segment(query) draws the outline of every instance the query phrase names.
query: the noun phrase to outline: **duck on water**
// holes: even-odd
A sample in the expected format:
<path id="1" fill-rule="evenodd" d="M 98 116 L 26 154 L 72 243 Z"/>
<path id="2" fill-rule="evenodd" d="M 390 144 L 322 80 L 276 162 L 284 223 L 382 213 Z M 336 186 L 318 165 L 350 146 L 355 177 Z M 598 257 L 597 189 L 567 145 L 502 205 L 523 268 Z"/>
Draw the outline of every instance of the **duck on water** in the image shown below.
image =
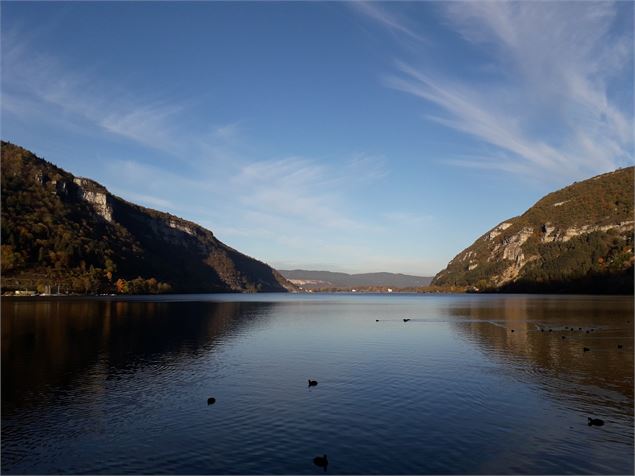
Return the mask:
<path id="1" fill-rule="evenodd" d="M 324 468 L 324 472 L 325 471 L 327 470 L 328 462 L 327 456 L 325 453 L 324 455 L 320 457 L 320 456 L 315 457 L 313 460 L 314 465 Z"/>

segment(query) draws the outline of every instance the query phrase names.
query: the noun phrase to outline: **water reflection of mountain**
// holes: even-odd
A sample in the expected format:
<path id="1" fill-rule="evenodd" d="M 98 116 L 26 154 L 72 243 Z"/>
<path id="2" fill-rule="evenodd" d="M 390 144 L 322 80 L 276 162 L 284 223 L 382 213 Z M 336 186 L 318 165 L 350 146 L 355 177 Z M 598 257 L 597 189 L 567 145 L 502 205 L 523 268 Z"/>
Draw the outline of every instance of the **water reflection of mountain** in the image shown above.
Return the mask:
<path id="1" fill-rule="evenodd" d="M 515 377 L 529 379 L 538 383 L 557 399 L 577 400 L 584 409 L 589 404 L 601 404 L 612 408 L 619 414 L 633 415 L 633 301 L 629 298 L 577 297 L 527 298 L 520 296 L 502 297 L 486 302 L 481 300 L 464 302 L 448 311 L 456 318 L 451 322 L 455 329 L 484 350 L 486 354 L 504 362 Z M 590 352 L 583 352 L 584 347 L 590 348 Z M 619 343 L 623 349 L 616 348 Z"/>
<path id="2" fill-rule="evenodd" d="M 198 354 L 213 351 L 219 341 L 240 333 L 248 326 L 270 314 L 273 303 L 164 302 L 79 300 L 2 300 L 2 410 L 5 417 L 14 408 L 38 403 L 48 398 L 50 393 L 69 386 L 98 384 L 100 379 L 165 359 L 171 362 L 195 358 Z"/>

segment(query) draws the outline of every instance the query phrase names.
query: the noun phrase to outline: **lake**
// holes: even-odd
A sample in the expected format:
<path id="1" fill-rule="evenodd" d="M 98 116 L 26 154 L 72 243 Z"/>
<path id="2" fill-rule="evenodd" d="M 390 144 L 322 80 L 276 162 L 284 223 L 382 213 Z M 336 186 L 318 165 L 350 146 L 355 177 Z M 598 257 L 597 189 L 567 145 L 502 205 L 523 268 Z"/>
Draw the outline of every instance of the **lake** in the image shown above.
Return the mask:
<path id="1" fill-rule="evenodd" d="M 200 295 L 94 298 L 2 298 L 2 472 L 6 474 L 82 473 L 99 474 L 323 474 L 323 470 L 313 464 L 313 457 L 328 454 L 330 474 L 633 474 L 633 297 L 585 296 L 455 295 L 264 294 L 260 295 Z M 588 417 L 604 419 L 604 427 L 587 426 Z M 316 379 L 319 385 L 308 387 L 308 379 Z"/>

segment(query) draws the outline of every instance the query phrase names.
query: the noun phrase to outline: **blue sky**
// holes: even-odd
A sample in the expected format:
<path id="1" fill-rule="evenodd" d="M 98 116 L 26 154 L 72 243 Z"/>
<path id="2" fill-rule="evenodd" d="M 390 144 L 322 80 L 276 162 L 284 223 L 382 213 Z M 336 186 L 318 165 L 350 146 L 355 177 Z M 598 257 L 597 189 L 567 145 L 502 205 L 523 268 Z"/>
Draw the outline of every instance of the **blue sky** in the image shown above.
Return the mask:
<path id="1" fill-rule="evenodd" d="M 122 198 L 199 222 L 227 244 L 279 268 L 309 268 L 351 272 L 388 271 L 432 276 L 455 255 L 500 221 L 521 213 L 543 195 L 572 182 L 633 163 L 633 2 L 593 2 L 245 3 L 2 3 L 2 136 L 77 175 L 94 178 Z"/>

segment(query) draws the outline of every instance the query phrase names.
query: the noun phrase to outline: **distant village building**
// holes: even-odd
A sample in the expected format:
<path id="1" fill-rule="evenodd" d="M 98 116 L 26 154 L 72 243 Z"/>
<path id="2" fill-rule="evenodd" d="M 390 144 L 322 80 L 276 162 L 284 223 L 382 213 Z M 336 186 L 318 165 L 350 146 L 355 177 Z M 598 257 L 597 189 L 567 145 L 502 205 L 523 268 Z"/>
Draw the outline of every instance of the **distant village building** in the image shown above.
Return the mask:
<path id="1" fill-rule="evenodd" d="M 15 293 L 16 296 L 34 296 L 36 293 L 36 291 L 30 290 L 16 290 Z"/>

